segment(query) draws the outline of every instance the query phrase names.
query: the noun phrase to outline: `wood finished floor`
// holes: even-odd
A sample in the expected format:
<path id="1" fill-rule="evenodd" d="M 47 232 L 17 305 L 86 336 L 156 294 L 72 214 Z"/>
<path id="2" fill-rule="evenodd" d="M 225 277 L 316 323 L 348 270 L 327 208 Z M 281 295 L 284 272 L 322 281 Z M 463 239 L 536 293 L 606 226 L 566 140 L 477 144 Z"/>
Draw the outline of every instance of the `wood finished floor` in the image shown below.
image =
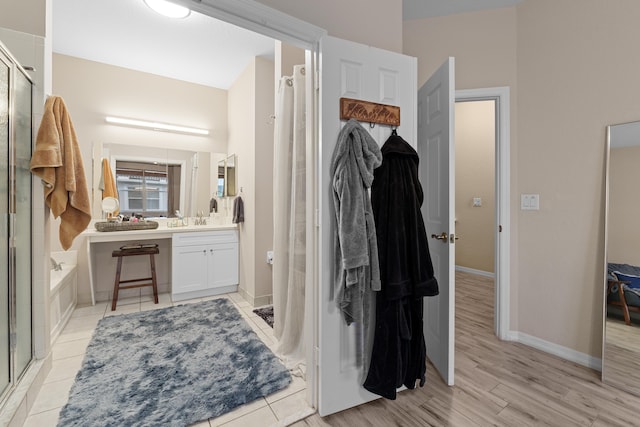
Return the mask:
<path id="1" fill-rule="evenodd" d="M 606 383 L 618 384 L 623 388 L 629 390 L 635 390 L 636 393 L 640 392 L 640 371 L 639 367 L 640 347 L 640 325 L 634 321 L 628 326 L 622 319 L 612 318 L 607 318 L 606 323 L 605 358 L 604 375 Z"/>
<path id="2" fill-rule="evenodd" d="M 480 276 L 458 272 L 456 276 L 456 335 L 455 386 L 448 388 L 430 364 L 427 369 L 427 384 L 422 388 L 400 392 L 396 401 L 381 399 L 323 418 L 316 414 L 295 424 L 296 427 L 416 426 L 591 426 L 595 427 L 614 426 L 640 426 L 640 398 L 626 393 L 601 382 L 599 372 L 564 360 L 518 343 L 500 341 L 493 334 L 493 280 Z"/>

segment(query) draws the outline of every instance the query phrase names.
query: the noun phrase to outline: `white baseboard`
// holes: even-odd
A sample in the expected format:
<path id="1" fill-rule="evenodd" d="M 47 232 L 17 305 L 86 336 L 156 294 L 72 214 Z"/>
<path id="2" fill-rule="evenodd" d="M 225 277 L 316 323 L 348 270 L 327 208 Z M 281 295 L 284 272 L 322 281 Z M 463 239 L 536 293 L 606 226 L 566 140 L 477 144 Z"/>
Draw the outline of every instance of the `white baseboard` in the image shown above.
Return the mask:
<path id="1" fill-rule="evenodd" d="M 261 296 L 259 297 L 255 297 L 247 292 L 246 290 L 241 287 L 239 287 L 237 291 L 252 307 L 260 307 L 273 304 L 273 299 L 272 295 Z"/>
<path id="2" fill-rule="evenodd" d="M 496 278 L 494 273 L 462 266 L 455 265 L 455 269 L 457 271 L 465 272 L 467 273 L 479 275 L 492 278 Z"/>
<path id="3" fill-rule="evenodd" d="M 600 371 L 602 370 L 602 360 L 584 353 L 532 336 L 525 333 L 514 331 L 509 331 L 508 340 L 517 342 L 537 349 L 589 368 Z"/>

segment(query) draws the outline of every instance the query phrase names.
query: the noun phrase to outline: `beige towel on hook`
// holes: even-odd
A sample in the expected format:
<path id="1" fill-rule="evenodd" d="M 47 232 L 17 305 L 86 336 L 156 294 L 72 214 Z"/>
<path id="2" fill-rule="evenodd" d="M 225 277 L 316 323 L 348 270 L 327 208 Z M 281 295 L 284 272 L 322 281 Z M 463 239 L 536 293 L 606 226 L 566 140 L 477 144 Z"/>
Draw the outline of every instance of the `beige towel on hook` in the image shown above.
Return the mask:
<path id="1" fill-rule="evenodd" d="M 103 190 L 102 199 L 108 197 L 112 197 L 118 199 L 118 194 L 117 187 L 109 162 L 108 158 L 103 158 L 102 163 L 102 178 L 104 183 Z M 113 212 L 113 216 L 118 216 L 119 212 L 119 209 Z"/>
<path id="2" fill-rule="evenodd" d="M 32 173 L 41 178 L 44 185 L 44 195 L 46 203 L 50 208 L 55 218 L 61 217 L 59 235 L 60 243 L 64 250 L 69 249 L 75 237 L 85 230 L 91 219 L 90 202 L 84 166 L 75 131 L 70 117 L 63 100 L 58 96 L 50 96 L 46 101 L 43 118 L 37 134 L 35 150 L 32 157 L 30 166 Z"/>

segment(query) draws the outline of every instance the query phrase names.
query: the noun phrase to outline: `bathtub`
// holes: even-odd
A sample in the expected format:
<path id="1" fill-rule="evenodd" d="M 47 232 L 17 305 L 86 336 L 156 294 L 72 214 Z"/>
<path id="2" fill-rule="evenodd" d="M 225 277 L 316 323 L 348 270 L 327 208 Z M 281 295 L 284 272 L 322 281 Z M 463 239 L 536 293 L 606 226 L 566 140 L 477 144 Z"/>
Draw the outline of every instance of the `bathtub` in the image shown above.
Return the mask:
<path id="1" fill-rule="evenodd" d="M 77 304 L 77 251 L 68 251 L 64 252 L 52 252 L 51 257 L 56 263 L 61 264 L 61 270 L 57 271 L 53 269 L 50 270 L 50 297 L 49 295 L 50 307 L 51 343 L 53 344 L 62 330 L 63 330 Z"/>

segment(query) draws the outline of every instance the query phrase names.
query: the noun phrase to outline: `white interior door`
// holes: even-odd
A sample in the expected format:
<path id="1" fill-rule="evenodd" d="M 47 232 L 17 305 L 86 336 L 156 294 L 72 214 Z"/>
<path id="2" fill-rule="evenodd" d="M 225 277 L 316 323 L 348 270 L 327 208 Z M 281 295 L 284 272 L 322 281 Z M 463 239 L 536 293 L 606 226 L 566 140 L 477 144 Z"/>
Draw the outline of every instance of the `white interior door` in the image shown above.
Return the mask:
<path id="1" fill-rule="evenodd" d="M 418 91 L 418 153 L 420 158 L 419 177 L 424 190 L 425 198 L 422 208 L 435 275 L 439 284 L 439 296 L 425 298 L 424 327 L 427 355 L 442 377 L 448 385 L 454 385 L 454 353 L 455 289 L 455 226 L 454 222 L 455 208 L 455 178 L 454 115 L 455 101 L 454 58 L 449 58 Z"/>
<path id="2" fill-rule="evenodd" d="M 416 148 L 417 133 L 416 101 L 417 89 L 417 59 L 410 57 L 327 36 L 322 39 L 320 51 L 320 149 L 318 202 L 320 213 L 319 229 L 320 243 L 318 313 L 318 405 L 319 414 L 323 416 L 367 402 L 378 397 L 364 389 L 362 371 L 356 364 L 354 327 L 347 327 L 334 299 L 333 273 L 335 220 L 332 198 L 330 164 L 337 137 L 342 125 L 339 116 L 339 98 L 346 97 L 400 106 L 401 124 L 397 133 Z M 391 128 L 377 125 L 371 130 L 368 123 L 362 123 L 381 146 L 391 133 Z"/>

